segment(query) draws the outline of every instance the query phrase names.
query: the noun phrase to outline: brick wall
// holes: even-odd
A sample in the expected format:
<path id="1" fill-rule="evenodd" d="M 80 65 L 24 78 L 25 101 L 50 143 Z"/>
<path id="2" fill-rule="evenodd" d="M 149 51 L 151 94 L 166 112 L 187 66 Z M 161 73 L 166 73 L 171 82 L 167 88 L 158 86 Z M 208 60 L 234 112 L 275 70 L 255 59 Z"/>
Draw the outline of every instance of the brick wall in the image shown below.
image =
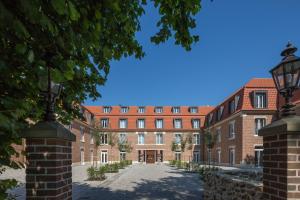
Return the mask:
<path id="1" fill-rule="evenodd" d="M 27 139 L 26 142 L 27 145 L 26 148 L 28 165 L 26 169 L 26 187 L 27 199 L 37 199 L 37 197 L 40 199 L 72 199 L 72 178 L 71 159 L 72 155 L 71 146 L 71 142 L 69 141 L 58 139 L 47 139 L 37 138 L 35 139 Z"/>
<path id="2" fill-rule="evenodd" d="M 291 199 L 300 199 L 300 184 L 299 186 L 300 178 L 300 134 L 296 133 L 289 135 L 285 134 L 266 136 L 264 138 L 264 173 L 263 177 L 264 181 L 264 187 L 265 199 L 274 199 L 278 200 Z"/>

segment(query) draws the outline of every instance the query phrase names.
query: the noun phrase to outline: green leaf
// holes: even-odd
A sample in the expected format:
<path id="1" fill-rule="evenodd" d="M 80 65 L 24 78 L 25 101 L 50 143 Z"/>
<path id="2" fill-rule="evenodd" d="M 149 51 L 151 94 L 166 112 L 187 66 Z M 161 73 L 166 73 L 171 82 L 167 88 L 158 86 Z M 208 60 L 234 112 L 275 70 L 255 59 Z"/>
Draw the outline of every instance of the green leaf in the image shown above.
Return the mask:
<path id="1" fill-rule="evenodd" d="M 16 48 L 16 52 L 20 54 L 24 54 L 25 53 L 27 48 L 26 45 L 22 44 L 17 44 L 15 48 Z"/>
<path id="2" fill-rule="evenodd" d="M 61 15 L 65 14 L 65 0 L 51 0 L 51 4 L 52 6 L 59 15 Z"/>
<path id="3" fill-rule="evenodd" d="M 14 20 L 13 25 L 17 35 L 21 38 L 23 37 L 28 38 L 29 36 L 29 34 L 27 30 L 21 21 L 18 20 Z"/>
<path id="4" fill-rule="evenodd" d="M 32 63 L 34 60 L 34 53 L 31 49 L 28 54 L 28 57 L 27 58 L 30 63 Z"/>
<path id="5" fill-rule="evenodd" d="M 78 11 L 76 9 L 74 5 L 70 0 L 68 3 L 69 7 L 69 11 L 70 19 L 74 21 L 77 21 L 79 19 L 80 15 Z"/>

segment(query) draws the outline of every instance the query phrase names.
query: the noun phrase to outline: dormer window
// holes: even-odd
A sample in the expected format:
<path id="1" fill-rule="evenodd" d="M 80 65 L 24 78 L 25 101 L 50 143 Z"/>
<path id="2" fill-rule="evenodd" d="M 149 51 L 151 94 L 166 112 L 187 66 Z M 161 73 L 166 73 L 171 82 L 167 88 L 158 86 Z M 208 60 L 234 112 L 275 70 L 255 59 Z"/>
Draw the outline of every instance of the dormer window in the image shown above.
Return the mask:
<path id="1" fill-rule="evenodd" d="M 190 107 L 189 109 L 190 113 L 198 113 L 198 108 L 196 107 Z"/>
<path id="2" fill-rule="evenodd" d="M 145 113 L 145 107 L 139 107 L 138 109 L 138 113 Z"/>
<path id="3" fill-rule="evenodd" d="M 112 109 L 110 108 L 112 107 L 106 106 L 103 107 L 103 112 L 106 113 L 110 113 Z"/>
<path id="4" fill-rule="evenodd" d="M 218 109 L 217 114 L 217 120 L 220 121 L 222 117 L 224 109 L 224 106 L 222 106 Z"/>
<path id="5" fill-rule="evenodd" d="M 212 124 L 213 117 L 213 113 L 210 113 L 209 116 L 209 124 Z"/>
<path id="6" fill-rule="evenodd" d="M 122 107 L 121 108 L 121 113 L 127 113 L 129 109 L 130 108 L 124 106 Z"/>
<path id="7" fill-rule="evenodd" d="M 163 113 L 163 107 L 155 107 L 155 111 L 154 109 L 155 113 Z"/>
<path id="8" fill-rule="evenodd" d="M 180 113 L 180 107 L 173 107 L 172 110 L 173 113 Z"/>
<path id="9" fill-rule="evenodd" d="M 254 107 L 257 108 L 267 108 L 267 92 L 265 91 L 255 91 L 254 94 Z"/>

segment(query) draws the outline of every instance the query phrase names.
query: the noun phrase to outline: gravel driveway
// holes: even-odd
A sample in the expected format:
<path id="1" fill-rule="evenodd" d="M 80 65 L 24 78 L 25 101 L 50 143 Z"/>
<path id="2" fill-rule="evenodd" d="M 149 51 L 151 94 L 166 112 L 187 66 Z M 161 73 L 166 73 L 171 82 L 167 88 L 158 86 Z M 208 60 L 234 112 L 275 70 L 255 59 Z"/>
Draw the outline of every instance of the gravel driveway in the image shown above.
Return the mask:
<path id="1" fill-rule="evenodd" d="M 187 173 L 163 164 L 159 165 L 155 164 L 143 165 L 145 164 L 136 164 L 122 170 L 117 174 L 107 174 L 107 179 L 103 182 L 94 182 L 86 181 L 86 170 L 88 166 L 73 166 L 73 200 L 92 200 L 96 199 L 105 200 L 183 200 L 202 200 L 202 193 L 203 189 L 202 184 L 197 174 Z M 24 180 L 24 170 L 12 171 L 8 170 L 6 177 L 15 177 L 22 183 L 21 186 L 13 190 L 13 193 L 18 195 L 18 200 L 25 199 Z"/>

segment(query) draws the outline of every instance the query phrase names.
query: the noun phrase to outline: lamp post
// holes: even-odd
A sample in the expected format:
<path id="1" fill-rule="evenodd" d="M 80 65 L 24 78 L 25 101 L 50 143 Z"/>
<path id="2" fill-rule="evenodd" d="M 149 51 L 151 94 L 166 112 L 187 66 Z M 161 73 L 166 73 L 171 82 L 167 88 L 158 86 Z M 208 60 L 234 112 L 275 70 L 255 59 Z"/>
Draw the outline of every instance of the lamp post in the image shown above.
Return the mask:
<path id="1" fill-rule="evenodd" d="M 294 115 L 295 115 L 295 112 L 293 108 L 295 106 L 291 101 L 293 94 L 294 91 L 299 88 L 300 66 L 300 58 L 294 55 L 294 54 L 297 50 L 296 46 L 295 48 L 291 43 L 288 43 L 285 49 L 282 51 L 281 56 L 283 56 L 283 58 L 281 62 L 270 71 L 272 75 L 277 89 L 280 95 L 282 95 L 285 99 L 285 103 L 282 107 L 281 113 L 283 117 Z"/>
<path id="2" fill-rule="evenodd" d="M 72 143 L 76 138 L 74 134 L 72 133 L 56 120 L 54 111 L 55 103 L 61 91 L 61 85 L 53 82 L 51 79 L 51 70 L 49 66 L 47 69 L 47 76 L 44 80 L 40 80 L 41 91 L 45 98 L 46 108 L 44 118 L 42 120 L 23 132 L 23 137 L 26 138 L 26 158 L 27 162 L 26 175 L 26 199 L 72 199 L 72 170 L 71 166 L 72 162 Z"/>
<path id="3" fill-rule="evenodd" d="M 293 54 L 298 50 L 289 42 L 281 54 L 283 57 L 282 61 L 270 71 L 273 77 L 278 93 L 284 97 L 285 103 L 281 109 L 281 118 L 275 121 L 261 129 L 260 129 L 258 134 L 263 137 L 263 145 L 264 149 L 263 154 L 263 200 L 270 200 L 274 199 L 283 200 L 300 199 L 300 173 L 300 117 L 295 115 L 294 105 L 292 102 L 293 92 L 299 88 L 300 64 L 300 58 Z"/>

